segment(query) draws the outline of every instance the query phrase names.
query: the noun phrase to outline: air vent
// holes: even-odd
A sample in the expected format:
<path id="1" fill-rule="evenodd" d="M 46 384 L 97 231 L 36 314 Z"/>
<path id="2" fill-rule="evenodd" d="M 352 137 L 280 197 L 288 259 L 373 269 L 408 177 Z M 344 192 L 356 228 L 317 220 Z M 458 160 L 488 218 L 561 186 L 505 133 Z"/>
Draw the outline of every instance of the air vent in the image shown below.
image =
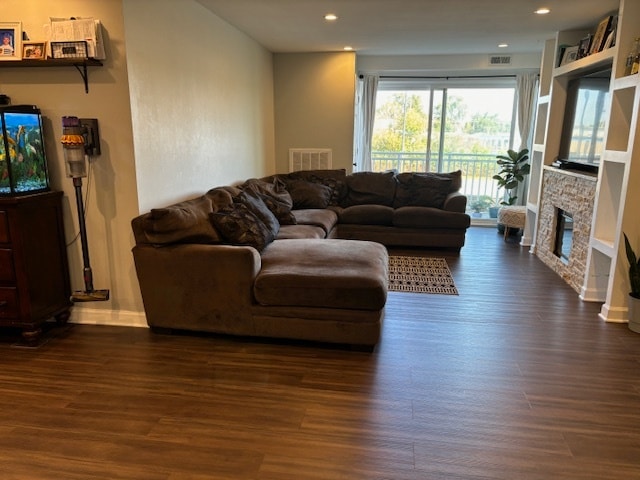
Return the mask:
<path id="1" fill-rule="evenodd" d="M 289 171 L 291 172 L 303 170 L 332 169 L 332 149 L 314 148 L 293 148 L 289 150 Z"/>
<path id="2" fill-rule="evenodd" d="M 491 55 L 489 58 L 489 65 L 492 66 L 506 66 L 511 65 L 511 59 L 512 59 L 510 55 Z"/>

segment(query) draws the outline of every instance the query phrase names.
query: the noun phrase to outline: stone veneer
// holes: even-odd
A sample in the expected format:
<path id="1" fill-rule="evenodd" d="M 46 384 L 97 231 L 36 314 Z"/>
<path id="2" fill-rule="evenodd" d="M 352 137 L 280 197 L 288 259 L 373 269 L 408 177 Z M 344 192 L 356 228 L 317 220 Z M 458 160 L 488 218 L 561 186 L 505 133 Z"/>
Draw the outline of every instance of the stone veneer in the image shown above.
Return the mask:
<path id="1" fill-rule="evenodd" d="M 576 292 L 580 293 L 584 282 L 596 186 L 596 178 L 591 176 L 572 172 L 557 170 L 547 166 L 543 172 L 543 180 L 536 238 L 535 254 L 549 267 L 564 279 Z M 568 263 L 564 263 L 553 253 L 556 234 L 556 215 L 557 209 L 562 209 L 573 216 L 573 238 Z"/>

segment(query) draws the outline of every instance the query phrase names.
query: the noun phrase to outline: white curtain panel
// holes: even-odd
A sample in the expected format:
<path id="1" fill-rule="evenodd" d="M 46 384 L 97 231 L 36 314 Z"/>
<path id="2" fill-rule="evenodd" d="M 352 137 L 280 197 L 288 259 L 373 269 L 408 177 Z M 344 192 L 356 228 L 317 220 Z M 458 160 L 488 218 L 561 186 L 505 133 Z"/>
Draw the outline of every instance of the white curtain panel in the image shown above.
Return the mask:
<path id="1" fill-rule="evenodd" d="M 537 91 L 538 73 L 517 74 L 516 79 L 517 111 L 517 120 L 521 141 L 520 150 L 527 148 L 531 150 L 530 146 L 531 136 L 533 129 L 535 106 L 537 102 Z M 525 176 L 525 181 L 518 185 L 516 192 L 517 197 L 516 204 L 522 205 L 526 205 L 526 199 L 529 183 L 529 178 Z"/>
<path id="2" fill-rule="evenodd" d="M 538 77 L 537 73 L 527 73 L 516 75 L 516 92 L 518 105 L 517 106 L 517 120 L 521 141 L 520 150 L 528 148 L 531 135 L 537 89 L 537 81 Z"/>
<path id="3" fill-rule="evenodd" d="M 362 75 L 359 79 L 356 98 L 356 102 L 354 142 L 354 171 L 372 171 L 371 150 L 372 135 L 375 117 L 376 99 L 379 77 L 376 75 Z"/>

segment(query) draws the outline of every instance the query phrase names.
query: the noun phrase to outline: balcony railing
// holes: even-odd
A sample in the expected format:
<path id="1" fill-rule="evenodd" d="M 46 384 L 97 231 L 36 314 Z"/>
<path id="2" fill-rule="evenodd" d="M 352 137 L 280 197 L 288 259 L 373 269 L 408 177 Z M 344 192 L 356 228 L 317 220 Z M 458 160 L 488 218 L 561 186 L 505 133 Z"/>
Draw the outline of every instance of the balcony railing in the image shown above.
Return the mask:
<path id="1" fill-rule="evenodd" d="M 498 166 L 496 162 L 496 156 L 492 154 L 445 153 L 440 163 L 436 160 L 427 161 L 425 154 L 418 153 L 373 151 L 372 156 L 372 167 L 373 171 L 395 170 L 400 173 L 405 172 L 450 172 L 458 170 L 462 170 L 462 185 L 460 191 L 468 197 L 467 210 L 473 217 L 477 213 L 481 213 L 480 217 L 489 218 L 489 206 L 498 206 L 503 197 L 503 190 L 498 190 L 497 181 L 492 178 L 498 171 Z"/>

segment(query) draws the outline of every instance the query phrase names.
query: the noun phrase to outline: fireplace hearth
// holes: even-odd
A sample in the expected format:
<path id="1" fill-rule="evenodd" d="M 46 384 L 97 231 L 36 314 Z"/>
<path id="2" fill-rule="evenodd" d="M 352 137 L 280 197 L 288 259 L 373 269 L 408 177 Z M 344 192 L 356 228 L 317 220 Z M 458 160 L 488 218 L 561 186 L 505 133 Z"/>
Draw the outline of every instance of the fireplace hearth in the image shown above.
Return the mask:
<path id="1" fill-rule="evenodd" d="M 596 178 L 589 175 L 554 169 L 546 166 L 543 173 L 542 189 L 539 210 L 537 235 L 534 252 L 545 264 L 563 278 L 576 292 L 580 293 L 585 281 L 586 267 L 596 185 Z"/>

